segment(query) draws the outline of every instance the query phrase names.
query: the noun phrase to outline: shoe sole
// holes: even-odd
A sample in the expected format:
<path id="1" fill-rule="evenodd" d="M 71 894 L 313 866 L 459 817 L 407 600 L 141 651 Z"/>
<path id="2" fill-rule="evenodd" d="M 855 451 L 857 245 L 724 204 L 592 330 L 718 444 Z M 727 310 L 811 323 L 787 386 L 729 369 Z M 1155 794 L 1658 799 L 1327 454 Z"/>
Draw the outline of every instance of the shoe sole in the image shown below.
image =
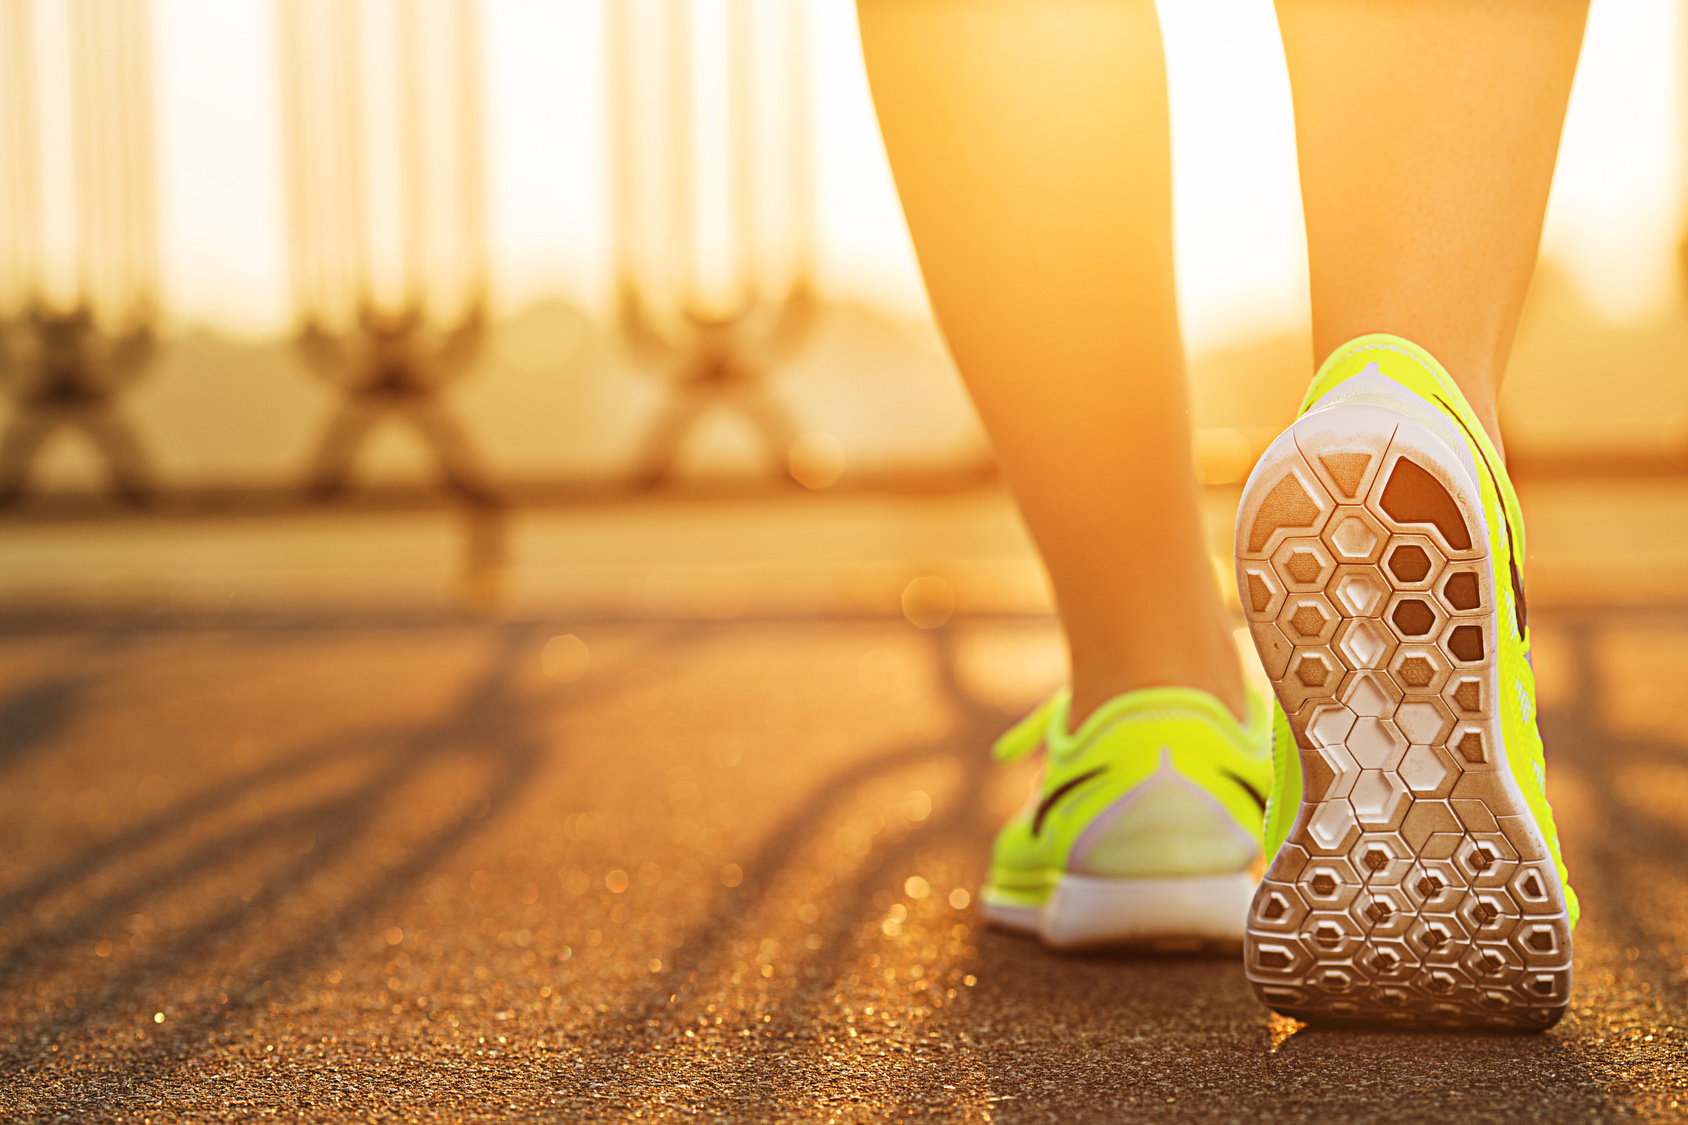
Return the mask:
<path id="1" fill-rule="evenodd" d="M 1221 875 L 1127 879 L 1074 875 L 1062 875 L 1046 903 L 1036 908 L 991 900 L 988 888 L 981 906 L 986 921 L 1002 928 L 1035 934 L 1049 947 L 1066 950 L 1136 945 L 1156 949 L 1186 949 L 1211 946 L 1228 947 L 1233 953 L 1243 938 L 1244 920 L 1258 881 L 1249 871 Z"/>
<path id="2" fill-rule="evenodd" d="M 1243 607 L 1259 652 L 1300 748 L 1304 784 L 1299 814 L 1248 908 L 1245 943 L 1246 974 L 1265 1005 L 1304 1021 L 1354 1020 L 1397 1024 L 1542 1029 L 1557 1023 L 1568 1003 L 1571 977 L 1570 930 L 1563 887 L 1542 835 L 1508 767 L 1501 732 L 1497 630 L 1513 625 L 1500 615 L 1480 494 L 1455 455 L 1425 427 L 1384 408 L 1354 405 L 1318 411 L 1299 420 L 1268 449 L 1245 488 L 1238 516 L 1237 569 Z"/>

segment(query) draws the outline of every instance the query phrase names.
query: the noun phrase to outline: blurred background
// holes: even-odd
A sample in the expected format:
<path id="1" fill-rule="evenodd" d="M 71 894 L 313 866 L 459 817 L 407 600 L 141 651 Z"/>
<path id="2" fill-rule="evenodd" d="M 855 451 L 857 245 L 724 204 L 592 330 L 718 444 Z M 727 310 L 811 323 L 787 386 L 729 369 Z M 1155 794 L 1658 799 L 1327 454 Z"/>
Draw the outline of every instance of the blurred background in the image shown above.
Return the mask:
<path id="1" fill-rule="evenodd" d="M 928 312 L 871 110 L 850 0 L 0 0 L 0 598 L 15 608 L 128 610 L 383 606 L 729 615 L 746 610 L 895 610 L 918 577 L 952 608 L 1042 613 L 1045 587 Z M 1533 579 L 1568 598 L 1620 596 L 1588 576 L 1625 568 L 1624 599 L 1666 596 L 1688 556 L 1670 513 L 1688 501 L 1688 330 L 1682 282 L 1685 28 L 1677 0 L 1595 0 L 1549 211 L 1544 253 L 1502 405 L 1509 449 L 1532 511 Z M 1289 92 L 1269 0 L 1186 0 L 1163 8 L 1172 90 L 1180 293 L 1194 389 L 1197 462 L 1222 556 L 1237 483 L 1294 409 L 1312 364 Z M 1631 529 L 1593 557 L 1574 530 L 1593 505 Z"/>

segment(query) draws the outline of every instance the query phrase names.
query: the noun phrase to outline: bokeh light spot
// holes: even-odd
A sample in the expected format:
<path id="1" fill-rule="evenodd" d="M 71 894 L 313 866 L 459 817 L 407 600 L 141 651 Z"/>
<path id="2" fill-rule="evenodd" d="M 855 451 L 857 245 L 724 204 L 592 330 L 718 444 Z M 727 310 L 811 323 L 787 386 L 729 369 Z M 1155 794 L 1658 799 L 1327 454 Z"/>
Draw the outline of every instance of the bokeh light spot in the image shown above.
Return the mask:
<path id="1" fill-rule="evenodd" d="M 788 450 L 788 466 L 792 477 L 806 487 L 818 490 L 829 488 L 838 482 L 844 471 L 846 462 L 844 449 L 840 441 L 832 435 L 821 431 L 810 431 L 797 438 Z"/>
<path id="2" fill-rule="evenodd" d="M 932 802 L 928 794 L 923 791 L 916 790 L 908 792 L 902 799 L 902 811 L 907 818 L 912 821 L 923 821 L 929 816 L 932 810 Z"/>
<path id="3" fill-rule="evenodd" d="M 167 780 L 160 776 L 152 775 L 144 778 L 137 788 L 136 798 L 141 807 L 150 811 L 159 811 L 166 807 L 170 800 L 171 788 Z"/>
<path id="4" fill-rule="evenodd" d="M 541 663 L 545 676 L 557 683 L 571 683 L 584 676 L 589 666 L 589 651 L 585 642 L 570 633 L 550 638 L 541 652 Z"/>
<path id="5" fill-rule="evenodd" d="M 906 619 L 921 629 L 932 629 L 940 627 L 947 623 L 955 610 L 955 595 L 949 583 L 940 577 L 932 576 L 922 576 L 910 581 L 902 595 L 902 606 Z"/>

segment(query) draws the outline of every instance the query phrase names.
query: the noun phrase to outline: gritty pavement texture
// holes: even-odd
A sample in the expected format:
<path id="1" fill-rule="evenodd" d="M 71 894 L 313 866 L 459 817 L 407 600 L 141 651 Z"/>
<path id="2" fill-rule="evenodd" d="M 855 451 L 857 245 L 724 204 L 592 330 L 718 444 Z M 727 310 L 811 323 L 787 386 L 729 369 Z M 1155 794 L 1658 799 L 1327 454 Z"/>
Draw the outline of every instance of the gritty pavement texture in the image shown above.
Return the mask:
<path id="1" fill-rule="evenodd" d="M 1688 1115 L 1688 613 L 1535 613 L 1552 784 L 1583 909 L 1572 1011 L 1553 1032 L 1530 1037 L 1318 1031 L 1271 1016 L 1254 1001 L 1235 957 L 1188 954 L 1063 956 L 982 926 L 974 899 L 993 827 L 1025 796 L 1031 769 L 992 766 L 988 743 L 1060 675 L 1055 629 L 1047 619 L 962 617 L 929 632 L 888 616 L 719 621 L 385 619 L 9 620 L 0 634 L 0 1118 L 21 1120 L 1086 1121 L 1675 1121 Z"/>

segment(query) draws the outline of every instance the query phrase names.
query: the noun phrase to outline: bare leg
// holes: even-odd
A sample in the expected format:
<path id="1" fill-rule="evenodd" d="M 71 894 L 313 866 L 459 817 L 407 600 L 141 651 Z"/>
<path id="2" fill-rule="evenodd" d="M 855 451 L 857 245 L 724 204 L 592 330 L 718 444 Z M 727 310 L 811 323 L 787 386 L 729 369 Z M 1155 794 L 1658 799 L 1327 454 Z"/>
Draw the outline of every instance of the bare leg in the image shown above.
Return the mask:
<path id="1" fill-rule="evenodd" d="M 934 309 L 1050 572 L 1072 655 L 1075 721 L 1118 692 L 1156 685 L 1192 686 L 1211 692 L 1241 714 L 1244 690 L 1202 538 L 1193 476 L 1182 349 L 1173 286 L 1169 139 L 1164 67 L 1156 12 L 1150 0 L 859 0 L 863 39 L 878 115 Z"/>
<path id="2" fill-rule="evenodd" d="M 1293 89 L 1301 180 L 1309 245 L 1315 353 L 1322 358 L 1351 338 L 1374 331 L 1400 335 L 1429 350 L 1449 371 L 1499 447 L 1496 398 L 1538 251 L 1541 226 L 1587 10 L 1587 0 L 1278 0 L 1277 9 Z"/>

